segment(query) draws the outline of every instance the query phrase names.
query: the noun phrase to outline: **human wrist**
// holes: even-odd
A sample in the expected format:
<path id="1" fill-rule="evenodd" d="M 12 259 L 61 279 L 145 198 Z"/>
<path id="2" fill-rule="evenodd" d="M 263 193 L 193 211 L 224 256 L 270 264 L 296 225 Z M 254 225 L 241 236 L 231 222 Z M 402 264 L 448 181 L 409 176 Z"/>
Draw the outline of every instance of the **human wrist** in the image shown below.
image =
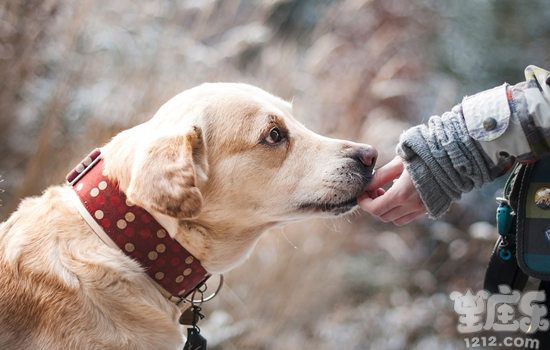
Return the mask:
<path id="1" fill-rule="evenodd" d="M 406 170 L 408 173 L 416 190 L 430 217 L 437 218 L 447 212 L 452 203 L 452 199 L 442 189 L 433 173 L 426 164 L 420 157 L 416 156 L 404 161 Z"/>

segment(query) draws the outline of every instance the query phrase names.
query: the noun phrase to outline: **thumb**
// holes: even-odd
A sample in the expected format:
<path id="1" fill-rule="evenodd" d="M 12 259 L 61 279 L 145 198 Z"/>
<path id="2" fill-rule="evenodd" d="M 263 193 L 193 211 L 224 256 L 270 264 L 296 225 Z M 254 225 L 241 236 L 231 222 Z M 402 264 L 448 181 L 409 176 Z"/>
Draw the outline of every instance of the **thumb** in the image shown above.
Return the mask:
<path id="1" fill-rule="evenodd" d="M 391 161 L 377 170 L 374 175 L 372 180 L 367 187 L 367 191 L 368 191 L 382 187 L 400 176 L 404 169 L 404 165 L 400 157 L 397 156 Z"/>

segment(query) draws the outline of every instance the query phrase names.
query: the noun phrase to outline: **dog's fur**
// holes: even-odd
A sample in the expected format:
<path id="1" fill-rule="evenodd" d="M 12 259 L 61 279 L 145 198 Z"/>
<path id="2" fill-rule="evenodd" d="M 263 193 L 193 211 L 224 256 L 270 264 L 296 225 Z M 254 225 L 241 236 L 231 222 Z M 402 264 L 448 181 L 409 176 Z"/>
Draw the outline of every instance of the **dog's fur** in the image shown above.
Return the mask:
<path id="1" fill-rule="evenodd" d="M 292 117 L 290 104 L 260 89 L 248 85 L 219 83 L 202 85 L 179 94 L 161 107 L 151 120 L 119 134 L 103 147 L 105 170 L 110 178 L 117 181 L 130 200 L 151 212 L 176 240 L 199 259 L 210 273 L 222 273 L 236 266 L 245 259 L 263 232 L 274 225 L 314 216 L 335 216 L 355 208 L 355 198 L 364 190 L 373 170 L 357 159 L 356 151 L 367 146 L 320 136 L 307 129 Z M 103 243 L 84 221 L 72 202 L 78 200 L 69 186 L 56 186 L 48 189 L 39 197 L 25 199 L 7 221 L 0 225 L 0 349 L 175 349 L 182 346 L 182 333 L 177 321 L 180 310 L 165 298 L 136 262 L 122 252 Z M 285 137 L 281 142 L 274 144 L 270 132 L 276 126 Z"/>

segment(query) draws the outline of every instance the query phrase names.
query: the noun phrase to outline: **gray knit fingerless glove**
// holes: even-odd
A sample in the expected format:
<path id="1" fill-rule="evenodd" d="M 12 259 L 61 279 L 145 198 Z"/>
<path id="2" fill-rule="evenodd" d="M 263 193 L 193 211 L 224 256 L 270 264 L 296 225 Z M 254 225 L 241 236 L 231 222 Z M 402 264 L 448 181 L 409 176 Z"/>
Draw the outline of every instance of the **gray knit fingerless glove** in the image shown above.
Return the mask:
<path id="1" fill-rule="evenodd" d="M 423 124 L 409 129 L 402 134 L 396 151 L 402 158 L 417 190 L 431 217 L 436 218 L 444 214 L 449 208 L 452 202 L 459 199 L 462 194 L 493 180 L 495 176 L 491 174 L 490 168 L 492 164 L 486 156 L 477 142 L 469 136 L 461 110 L 461 106 L 457 105 L 449 112 L 445 113 L 441 116 L 434 116 L 429 119 L 427 125 Z"/>

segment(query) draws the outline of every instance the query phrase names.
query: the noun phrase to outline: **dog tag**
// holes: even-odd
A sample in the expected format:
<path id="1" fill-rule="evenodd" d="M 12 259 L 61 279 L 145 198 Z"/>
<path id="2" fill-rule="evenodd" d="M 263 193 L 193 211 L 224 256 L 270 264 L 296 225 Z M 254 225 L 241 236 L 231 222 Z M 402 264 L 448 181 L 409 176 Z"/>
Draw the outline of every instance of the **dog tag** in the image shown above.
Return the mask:
<path id="1" fill-rule="evenodd" d="M 179 323 L 183 325 L 188 326 L 194 325 L 195 319 L 195 314 L 193 308 L 194 307 L 190 307 L 184 311 L 180 316 L 179 321 Z"/>
<path id="2" fill-rule="evenodd" d="M 195 327 L 200 320 L 204 318 L 204 315 L 201 313 L 202 309 L 200 306 L 196 305 L 192 305 L 191 307 L 185 310 L 182 314 L 179 319 L 179 323 L 183 325 L 191 326 Z"/>
<path id="3" fill-rule="evenodd" d="M 207 340 L 203 337 L 200 334 L 200 332 L 197 328 L 193 327 L 188 329 L 187 340 L 184 346 L 183 350 L 206 350 L 207 346 Z"/>

